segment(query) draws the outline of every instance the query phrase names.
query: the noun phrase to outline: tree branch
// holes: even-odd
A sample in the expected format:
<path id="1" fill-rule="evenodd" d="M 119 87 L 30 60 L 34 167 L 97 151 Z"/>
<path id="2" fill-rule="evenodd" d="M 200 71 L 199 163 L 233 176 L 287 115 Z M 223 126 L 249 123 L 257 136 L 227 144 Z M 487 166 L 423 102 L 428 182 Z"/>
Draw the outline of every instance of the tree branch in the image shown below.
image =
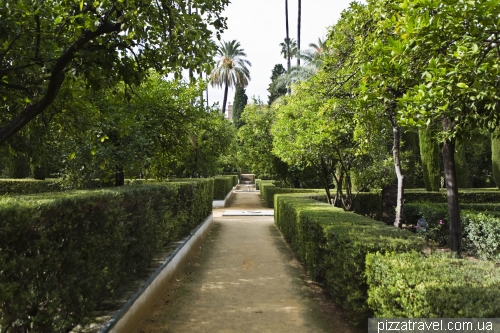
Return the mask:
<path id="1" fill-rule="evenodd" d="M 64 80 L 64 71 L 73 59 L 76 53 L 87 43 L 97 37 L 106 34 L 120 31 L 120 23 L 104 23 L 95 31 L 86 30 L 59 58 L 52 69 L 47 89 L 44 96 L 37 103 L 29 105 L 14 119 L 0 130 L 0 144 L 4 143 L 9 138 L 17 132 L 49 106 L 54 101 L 58 94 L 61 86 Z"/>

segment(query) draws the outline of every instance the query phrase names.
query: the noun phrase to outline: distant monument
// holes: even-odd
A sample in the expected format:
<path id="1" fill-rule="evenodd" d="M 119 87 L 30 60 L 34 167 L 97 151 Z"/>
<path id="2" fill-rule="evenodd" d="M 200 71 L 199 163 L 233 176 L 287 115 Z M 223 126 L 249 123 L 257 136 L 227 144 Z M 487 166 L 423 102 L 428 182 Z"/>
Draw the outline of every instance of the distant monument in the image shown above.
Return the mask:
<path id="1" fill-rule="evenodd" d="M 225 115 L 225 119 L 226 117 L 232 124 L 233 120 L 233 106 L 229 101 L 227 109 L 227 115 Z"/>

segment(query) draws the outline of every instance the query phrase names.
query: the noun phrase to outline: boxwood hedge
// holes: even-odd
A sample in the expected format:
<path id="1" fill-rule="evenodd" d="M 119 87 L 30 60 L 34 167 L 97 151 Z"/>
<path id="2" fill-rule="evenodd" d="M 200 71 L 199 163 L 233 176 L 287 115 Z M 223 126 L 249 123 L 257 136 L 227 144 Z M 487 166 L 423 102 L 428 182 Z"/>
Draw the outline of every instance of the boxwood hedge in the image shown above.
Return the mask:
<path id="1" fill-rule="evenodd" d="M 291 188 L 282 188 L 275 185 L 269 182 L 261 182 L 260 187 L 260 191 L 262 196 L 265 201 L 268 208 L 274 208 L 274 199 L 276 194 L 297 193 L 307 193 L 320 194 L 324 194 L 324 190 L 318 189 Z"/>
<path id="2" fill-rule="evenodd" d="M 234 186 L 236 186 L 237 182 L 237 176 L 229 175 L 227 176 L 223 176 L 215 177 L 214 180 L 214 200 L 224 200 L 229 192 L 231 191 Z M 236 180 L 236 184 L 235 183 L 235 178 Z"/>
<path id="3" fill-rule="evenodd" d="M 466 259 L 453 259 L 444 254 L 435 254 L 427 256 L 416 252 L 409 253 L 376 253 L 368 254 L 366 260 L 366 275 L 369 286 L 368 295 L 368 304 L 375 312 L 375 317 L 392 318 L 500 318 L 500 270 L 492 262 L 482 261 L 473 261 Z"/>
<path id="4" fill-rule="evenodd" d="M 328 204 L 304 197 L 304 194 L 280 195 L 275 196 L 275 223 L 299 259 L 305 266 L 312 278 L 323 282 L 333 299 L 351 312 L 353 322 L 360 322 L 370 316 L 371 312 L 367 305 L 368 291 L 365 275 L 365 258 L 368 253 L 398 251 L 421 250 L 425 245 L 424 239 L 413 233 L 388 226 L 385 224 L 363 216 L 334 207 Z"/>
<path id="5" fill-rule="evenodd" d="M 171 183 L 158 183 L 90 191 L 78 191 L 10 197 L 2 197 L 0 201 L 0 324 L 2 330 L 46 332 L 64 332 L 78 323 L 84 322 L 100 302 L 112 295 L 115 288 L 135 275 L 147 266 L 164 244 L 185 235 L 210 214 L 213 197 L 213 180 L 196 180 Z"/>

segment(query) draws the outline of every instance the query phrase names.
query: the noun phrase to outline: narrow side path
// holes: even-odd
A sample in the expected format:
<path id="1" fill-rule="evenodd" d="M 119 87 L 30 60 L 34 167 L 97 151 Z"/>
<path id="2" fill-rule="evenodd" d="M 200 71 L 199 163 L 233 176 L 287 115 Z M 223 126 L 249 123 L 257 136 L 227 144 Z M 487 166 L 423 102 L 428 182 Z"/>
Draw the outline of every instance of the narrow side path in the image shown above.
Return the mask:
<path id="1" fill-rule="evenodd" d="M 144 318 L 135 332 L 145 333 L 156 332 L 312 332 L 355 332 L 355 330 L 344 322 L 332 304 L 323 300 L 317 286 L 306 279 L 302 270 L 274 224 L 273 217 L 250 216 L 222 216 L 225 209 L 258 210 L 266 209 L 258 191 L 236 191 L 228 207 L 214 211 L 214 226 L 209 236 L 199 252 L 188 265 L 182 278 L 162 294 L 148 317 Z"/>

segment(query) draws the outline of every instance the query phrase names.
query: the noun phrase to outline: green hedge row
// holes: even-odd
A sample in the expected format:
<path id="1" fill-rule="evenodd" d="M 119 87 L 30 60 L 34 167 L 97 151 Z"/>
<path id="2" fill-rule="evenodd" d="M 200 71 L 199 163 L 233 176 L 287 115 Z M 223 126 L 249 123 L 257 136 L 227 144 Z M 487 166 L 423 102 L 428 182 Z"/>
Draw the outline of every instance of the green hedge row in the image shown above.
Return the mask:
<path id="1" fill-rule="evenodd" d="M 261 182 L 260 187 L 260 191 L 262 196 L 265 201 L 268 208 L 274 208 L 274 201 L 275 195 L 279 194 L 296 193 L 302 193 L 323 194 L 325 190 L 318 189 L 314 189 L 292 188 L 282 188 L 275 185 L 269 182 Z"/>
<path id="2" fill-rule="evenodd" d="M 102 190 L 69 192 L 0 198 L 0 315 L 0 326 L 2 330 L 45 332 L 65 332 L 91 315 L 99 303 L 112 295 L 115 288 L 125 282 L 148 266 L 153 258 L 165 244 L 187 234 L 210 214 L 213 200 L 213 179 L 198 179 L 189 181 L 138 185 Z"/>
<path id="3" fill-rule="evenodd" d="M 45 180 L 23 179 L 0 179 L 0 196 L 9 195 L 24 195 L 54 192 L 60 192 L 70 190 L 60 179 Z M 89 183 L 87 189 L 108 188 L 114 185 L 110 183 L 105 185 L 101 180 L 96 180 Z M 153 180 L 135 179 L 125 179 L 125 185 L 136 185 L 154 182 Z"/>
<path id="4" fill-rule="evenodd" d="M 459 192 L 459 199 L 462 204 L 463 209 L 470 209 L 480 211 L 489 211 L 493 207 L 490 202 L 500 203 L 500 191 L 484 190 L 462 191 Z M 382 220 L 383 206 L 381 190 L 374 192 L 364 192 L 358 193 L 353 203 L 353 211 L 361 215 L 368 216 L 376 220 Z M 437 192 L 430 192 L 426 191 L 409 189 L 405 190 L 404 197 L 405 203 L 442 203 L 446 207 L 447 200 L 445 191 Z M 500 215 L 500 206 L 495 205 L 494 211 Z M 413 219 L 413 212 L 409 212 L 409 218 Z M 407 212 L 405 208 L 404 214 L 407 216 Z M 475 208 L 467 208 L 471 205 Z"/>
<path id="5" fill-rule="evenodd" d="M 229 192 L 231 191 L 233 187 L 237 185 L 237 183 L 238 177 L 236 176 L 229 175 L 227 176 L 219 176 L 214 178 L 214 200 L 224 200 Z M 235 182 L 235 178 L 236 180 L 236 185 Z"/>
<path id="6" fill-rule="evenodd" d="M 60 181 L 54 180 L 41 180 L 21 179 L 17 180 L 11 179 L 0 179 L 0 196 L 6 195 L 21 194 L 32 194 L 50 192 L 59 192 L 64 190 L 64 189 Z"/>
<path id="7" fill-rule="evenodd" d="M 500 203 L 500 191 L 496 190 L 459 190 L 459 203 Z M 420 202 L 443 203 L 447 202 L 446 190 L 442 190 L 439 192 L 431 192 L 413 189 L 409 189 L 404 191 L 404 200 L 408 203 Z"/>
<path id="8" fill-rule="evenodd" d="M 366 274 L 369 287 L 368 296 L 368 304 L 375 312 L 375 317 L 386 318 L 500 318 L 500 269 L 490 262 L 453 259 L 446 255 L 435 254 L 428 256 L 418 253 L 404 253 L 368 254 L 366 260 Z"/>
<path id="9" fill-rule="evenodd" d="M 408 231 L 395 228 L 374 220 L 309 198 L 305 198 L 303 194 L 288 194 L 275 196 L 275 223 L 297 256 L 304 264 L 313 279 L 322 281 L 334 300 L 352 313 L 352 321 L 357 322 L 364 320 L 371 315 L 371 311 L 368 307 L 367 300 L 368 296 L 367 292 L 368 288 L 365 277 L 365 258 L 368 253 L 382 252 L 420 250 L 426 245 L 424 239 Z"/>
<path id="10" fill-rule="evenodd" d="M 273 181 L 272 180 L 256 179 L 255 182 L 256 186 L 256 190 L 261 190 L 261 185 L 264 184 L 273 184 Z"/>
<path id="11" fill-rule="evenodd" d="M 500 204 L 461 204 L 462 247 L 466 251 L 482 259 L 490 259 L 500 262 Z M 405 204 L 405 224 L 415 224 L 418 219 L 422 217 L 426 219 L 427 223 L 427 230 L 424 234 L 427 239 L 431 240 L 442 246 L 446 245 L 450 246 L 449 231 L 449 221 L 447 204 L 443 203 L 431 204 L 433 203 L 414 203 L 410 204 Z"/>
<path id="12" fill-rule="evenodd" d="M 353 202 L 353 211 L 358 214 L 369 217 L 378 221 L 382 220 L 383 205 L 382 200 L 382 194 L 380 190 L 375 192 L 361 192 L 357 194 Z"/>

